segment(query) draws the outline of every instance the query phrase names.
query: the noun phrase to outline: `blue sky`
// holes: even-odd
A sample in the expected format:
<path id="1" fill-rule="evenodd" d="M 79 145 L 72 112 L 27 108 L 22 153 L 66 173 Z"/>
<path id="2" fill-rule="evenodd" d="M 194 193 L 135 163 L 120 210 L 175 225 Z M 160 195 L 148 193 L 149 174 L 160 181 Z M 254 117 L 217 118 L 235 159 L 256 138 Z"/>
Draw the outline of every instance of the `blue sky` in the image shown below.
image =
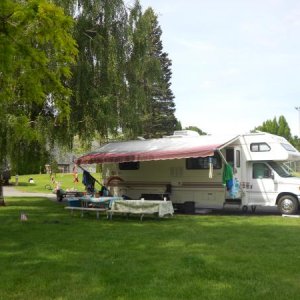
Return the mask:
<path id="1" fill-rule="evenodd" d="M 176 116 L 181 121 L 183 126 L 196 126 L 209 133 L 246 133 L 256 126 L 261 125 L 263 121 L 284 115 L 290 126 L 293 135 L 299 135 L 299 116 L 295 108 L 300 105 L 300 0 L 143 0 L 139 0 L 144 10 L 150 5 L 158 15 L 158 20 L 163 32 L 162 37 L 164 49 L 172 61 L 172 89 L 175 96 L 176 110 Z"/>

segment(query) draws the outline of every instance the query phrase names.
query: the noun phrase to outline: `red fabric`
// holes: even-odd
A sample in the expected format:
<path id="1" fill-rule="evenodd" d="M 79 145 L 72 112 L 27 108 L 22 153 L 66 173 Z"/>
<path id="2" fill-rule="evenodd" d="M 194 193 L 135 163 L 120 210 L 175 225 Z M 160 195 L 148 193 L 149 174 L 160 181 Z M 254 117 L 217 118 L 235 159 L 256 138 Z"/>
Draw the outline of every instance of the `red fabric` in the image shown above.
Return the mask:
<path id="1" fill-rule="evenodd" d="M 203 157 L 212 156 L 215 149 L 220 145 L 211 145 L 207 146 L 196 147 L 191 149 L 182 149 L 174 151 L 170 151 L 156 150 L 144 152 L 128 152 L 112 153 L 108 152 L 104 153 L 103 152 L 97 153 L 91 153 L 83 156 L 79 158 L 76 162 L 78 164 L 106 163 L 114 163 L 134 161 L 145 161 L 156 160 L 177 159 L 191 157 Z"/>
<path id="2" fill-rule="evenodd" d="M 79 164 L 106 163 L 115 163 L 135 161 L 167 160 L 170 159 L 179 159 L 193 157 L 203 157 L 212 156 L 217 149 L 221 149 L 225 145 L 237 138 L 237 136 L 233 136 L 229 137 L 224 135 L 218 136 L 205 135 L 205 136 L 192 137 L 176 136 L 167 137 L 155 139 L 141 140 L 135 140 L 109 143 L 103 146 L 95 152 L 89 153 L 77 159 L 76 163 Z"/>

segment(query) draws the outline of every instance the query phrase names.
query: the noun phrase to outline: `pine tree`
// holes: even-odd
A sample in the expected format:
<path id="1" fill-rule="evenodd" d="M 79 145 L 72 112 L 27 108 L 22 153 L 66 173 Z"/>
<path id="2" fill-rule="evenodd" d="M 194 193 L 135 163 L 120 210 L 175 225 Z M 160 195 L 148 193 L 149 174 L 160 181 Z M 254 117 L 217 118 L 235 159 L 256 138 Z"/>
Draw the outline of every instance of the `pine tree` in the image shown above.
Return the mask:
<path id="1" fill-rule="evenodd" d="M 171 69 L 172 64 L 166 52 L 163 52 L 163 47 L 161 39 L 162 31 L 160 25 L 159 27 L 157 16 L 151 8 L 148 8 L 142 16 L 147 19 L 149 23 L 149 33 L 148 37 L 149 41 L 149 55 L 157 60 L 159 70 L 158 70 L 156 79 L 149 92 L 149 111 L 148 118 L 144 125 L 144 135 L 147 137 L 157 137 L 170 134 L 173 132 L 176 126 L 177 122 L 175 115 L 174 116 L 175 110 L 174 96 L 171 87 L 171 78 L 172 74 Z"/>
<path id="2" fill-rule="evenodd" d="M 178 124 L 174 114 L 175 110 L 174 96 L 171 90 L 171 61 L 168 57 L 167 53 L 163 52 L 163 48 L 161 38 L 162 31 L 158 24 L 157 17 L 152 9 L 148 8 L 143 14 L 141 8 L 138 4 L 132 12 L 131 21 L 132 51 L 128 66 L 129 71 L 128 75 L 130 99 L 133 101 L 134 113 L 136 122 L 135 126 L 138 127 L 138 131 L 147 138 L 156 137 L 172 133 Z M 143 106 L 136 105 L 136 98 L 142 99 Z"/>

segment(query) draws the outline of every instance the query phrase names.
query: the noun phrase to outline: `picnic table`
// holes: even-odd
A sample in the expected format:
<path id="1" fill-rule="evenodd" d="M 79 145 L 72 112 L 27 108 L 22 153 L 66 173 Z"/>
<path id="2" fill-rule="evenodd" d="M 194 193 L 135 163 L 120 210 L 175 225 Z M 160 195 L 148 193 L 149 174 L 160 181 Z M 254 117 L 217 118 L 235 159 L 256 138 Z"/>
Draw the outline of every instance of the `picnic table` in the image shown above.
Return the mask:
<path id="1" fill-rule="evenodd" d="M 142 200 L 116 200 L 112 202 L 111 209 L 107 211 L 109 217 L 111 220 L 114 213 L 123 214 L 135 214 L 140 215 L 141 221 L 144 215 L 149 214 L 156 214 L 160 217 L 163 217 L 167 215 L 173 215 L 174 211 L 173 206 L 171 201 L 155 200 L 146 200 L 140 199 Z"/>
<path id="2" fill-rule="evenodd" d="M 123 200 L 123 198 L 121 197 L 111 196 L 110 198 L 109 196 L 97 197 L 83 196 L 85 197 L 79 197 L 79 198 L 81 201 L 83 207 L 87 207 L 91 206 L 102 207 L 110 208 L 111 207 L 113 202 L 117 200 Z"/>
<path id="3" fill-rule="evenodd" d="M 122 197 L 93 197 L 86 195 L 82 195 L 84 196 L 74 197 L 74 196 L 66 198 L 68 202 L 68 206 L 65 207 L 65 209 L 70 210 L 73 215 L 74 211 L 80 211 L 82 217 L 84 216 L 84 212 L 96 212 L 97 219 L 99 219 L 99 213 L 102 212 L 107 212 L 107 211 L 111 206 L 113 202 L 113 201 L 123 199 Z"/>

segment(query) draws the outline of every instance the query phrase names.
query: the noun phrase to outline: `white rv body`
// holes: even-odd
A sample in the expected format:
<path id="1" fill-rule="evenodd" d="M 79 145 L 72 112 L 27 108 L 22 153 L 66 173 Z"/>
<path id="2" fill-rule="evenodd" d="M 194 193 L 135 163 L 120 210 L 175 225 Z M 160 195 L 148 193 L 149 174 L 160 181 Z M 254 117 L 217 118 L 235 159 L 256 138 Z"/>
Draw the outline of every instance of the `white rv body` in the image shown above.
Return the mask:
<path id="1" fill-rule="evenodd" d="M 177 157 L 171 150 L 172 158 L 162 156 L 146 155 L 150 148 L 146 148 L 140 160 L 133 156 L 138 152 L 132 149 L 132 161 L 126 156 L 125 164 L 117 159 L 126 145 L 127 151 L 130 147 L 134 148 L 136 144 L 125 143 L 116 143 L 110 152 L 115 151 L 120 154 L 114 153 L 114 162 L 103 163 L 103 178 L 114 196 L 120 196 L 124 195 L 132 199 L 149 198 L 161 198 L 168 197 L 175 205 L 187 202 L 194 202 L 196 208 L 221 208 L 230 204 L 245 209 L 249 207 L 253 209 L 257 206 L 278 206 L 281 212 L 289 214 L 294 213 L 298 210 L 300 197 L 300 178 L 290 176 L 283 162 L 300 160 L 300 153 L 284 138 L 266 133 L 250 133 L 227 138 L 223 137 L 221 142 L 216 142 L 213 137 L 205 136 L 191 137 L 184 131 L 185 135 L 177 134 L 173 136 L 151 141 L 151 149 L 157 151 L 158 145 L 165 145 L 172 144 L 175 138 L 177 144 L 182 142 L 182 148 L 191 143 L 199 143 L 202 152 L 200 158 L 193 152 L 183 154 L 176 148 Z M 226 163 L 233 167 L 234 186 L 228 191 L 223 182 L 223 174 Z M 213 150 L 214 155 L 211 161 L 203 151 L 203 145 L 209 145 L 206 150 Z M 138 150 L 142 153 L 142 141 Z M 213 169 L 209 163 L 213 162 Z"/>

